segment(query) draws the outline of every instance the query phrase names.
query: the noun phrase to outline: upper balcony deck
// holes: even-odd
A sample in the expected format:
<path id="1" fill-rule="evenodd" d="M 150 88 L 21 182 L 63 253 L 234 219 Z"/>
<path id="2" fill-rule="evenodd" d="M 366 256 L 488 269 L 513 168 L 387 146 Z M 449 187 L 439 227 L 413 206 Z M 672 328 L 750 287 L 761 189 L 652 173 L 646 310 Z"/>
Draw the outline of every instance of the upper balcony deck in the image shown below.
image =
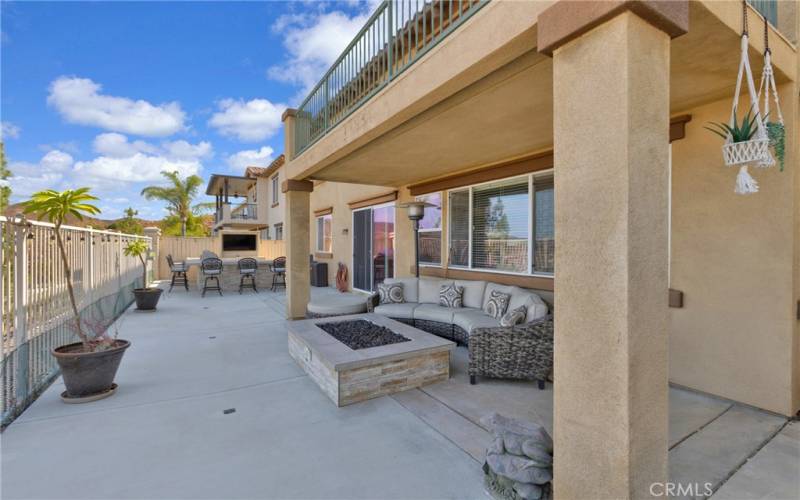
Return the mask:
<path id="1" fill-rule="evenodd" d="M 294 157 L 298 156 L 377 93 L 438 43 L 449 35 L 490 0 L 435 0 L 431 2 L 415 0 L 384 0 L 331 67 L 298 108 L 295 126 Z M 775 0 L 748 0 L 752 7 L 789 41 L 795 42 L 797 34 L 794 19 L 797 11 L 790 8 L 793 2 L 779 2 Z"/>
<path id="2" fill-rule="evenodd" d="M 295 132 L 294 157 L 300 154 L 405 70 L 486 4 L 490 0 L 435 0 L 431 2 L 415 0 L 384 0 L 331 67 L 298 108 Z"/>

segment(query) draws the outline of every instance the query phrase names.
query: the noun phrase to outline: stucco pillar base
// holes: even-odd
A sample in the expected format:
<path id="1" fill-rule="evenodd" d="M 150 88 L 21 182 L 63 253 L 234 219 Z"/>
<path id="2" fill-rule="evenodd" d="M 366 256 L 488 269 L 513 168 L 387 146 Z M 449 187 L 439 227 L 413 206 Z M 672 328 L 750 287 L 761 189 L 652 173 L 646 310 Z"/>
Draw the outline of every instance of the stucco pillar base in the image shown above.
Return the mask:
<path id="1" fill-rule="evenodd" d="M 610 498 L 639 498 L 652 496 L 650 484 L 667 481 L 668 366 L 667 361 L 667 228 L 670 35 L 628 10 L 555 49 L 553 63 L 556 218 L 555 306 L 554 489 L 556 499 Z"/>
<path id="2" fill-rule="evenodd" d="M 310 296 L 310 267 L 309 263 L 310 241 L 310 193 L 314 185 L 308 181 L 285 181 L 283 188 L 285 195 L 285 232 L 287 265 L 286 284 L 286 311 L 287 319 L 301 319 L 305 317 L 306 309 Z"/>

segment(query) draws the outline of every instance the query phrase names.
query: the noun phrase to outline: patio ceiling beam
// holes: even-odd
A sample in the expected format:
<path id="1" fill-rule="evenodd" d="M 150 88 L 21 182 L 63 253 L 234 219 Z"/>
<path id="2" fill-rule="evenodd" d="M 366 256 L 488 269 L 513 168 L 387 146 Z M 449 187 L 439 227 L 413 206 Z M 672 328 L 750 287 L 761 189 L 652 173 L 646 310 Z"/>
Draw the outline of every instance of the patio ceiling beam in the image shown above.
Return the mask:
<path id="1" fill-rule="evenodd" d="M 558 2 L 540 16 L 539 49 L 553 56 L 553 77 L 556 219 L 555 307 L 554 490 L 555 498 L 640 498 L 654 496 L 651 485 L 668 481 L 668 374 L 667 309 L 663 301 L 667 288 L 667 217 L 670 68 L 670 39 L 688 30 L 688 1 Z"/>

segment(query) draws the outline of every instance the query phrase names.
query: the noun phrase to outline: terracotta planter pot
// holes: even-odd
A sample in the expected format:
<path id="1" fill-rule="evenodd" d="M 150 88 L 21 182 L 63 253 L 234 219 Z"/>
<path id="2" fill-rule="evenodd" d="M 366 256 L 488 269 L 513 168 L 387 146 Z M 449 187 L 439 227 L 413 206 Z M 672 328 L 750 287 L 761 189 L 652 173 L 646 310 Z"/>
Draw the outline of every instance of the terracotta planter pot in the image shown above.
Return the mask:
<path id="1" fill-rule="evenodd" d="M 56 359 L 61 370 L 68 398 L 83 398 L 102 394 L 111 390 L 116 373 L 125 351 L 130 345 L 129 341 L 117 339 L 113 348 L 104 351 L 92 352 L 84 352 L 82 343 L 73 343 L 53 349 L 52 354 Z"/>
<path id="2" fill-rule="evenodd" d="M 137 307 L 138 310 L 155 310 L 160 297 L 163 292 L 163 290 L 159 288 L 146 288 L 142 289 L 134 289 L 134 294 Z"/>

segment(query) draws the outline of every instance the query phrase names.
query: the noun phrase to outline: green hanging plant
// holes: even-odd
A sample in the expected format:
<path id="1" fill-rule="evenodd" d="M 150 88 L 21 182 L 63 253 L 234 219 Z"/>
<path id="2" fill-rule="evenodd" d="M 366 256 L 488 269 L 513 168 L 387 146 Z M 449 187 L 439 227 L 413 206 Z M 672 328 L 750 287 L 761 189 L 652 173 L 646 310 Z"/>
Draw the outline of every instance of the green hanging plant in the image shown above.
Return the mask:
<path id="1" fill-rule="evenodd" d="M 755 134 L 757 130 L 756 120 L 758 119 L 758 115 L 752 113 L 753 109 L 752 106 L 749 111 L 743 116 L 740 124 L 734 110 L 733 126 L 727 123 L 717 122 L 709 122 L 709 126 L 704 126 L 704 128 L 712 132 L 726 140 L 730 136 L 733 143 L 737 143 L 749 141 Z"/>
<path id="2" fill-rule="evenodd" d="M 780 165 L 780 171 L 784 171 L 785 149 L 785 128 L 783 124 L 776 122 L 768 122 L 766 126 L 770 145 L 773 149 Z"/>

